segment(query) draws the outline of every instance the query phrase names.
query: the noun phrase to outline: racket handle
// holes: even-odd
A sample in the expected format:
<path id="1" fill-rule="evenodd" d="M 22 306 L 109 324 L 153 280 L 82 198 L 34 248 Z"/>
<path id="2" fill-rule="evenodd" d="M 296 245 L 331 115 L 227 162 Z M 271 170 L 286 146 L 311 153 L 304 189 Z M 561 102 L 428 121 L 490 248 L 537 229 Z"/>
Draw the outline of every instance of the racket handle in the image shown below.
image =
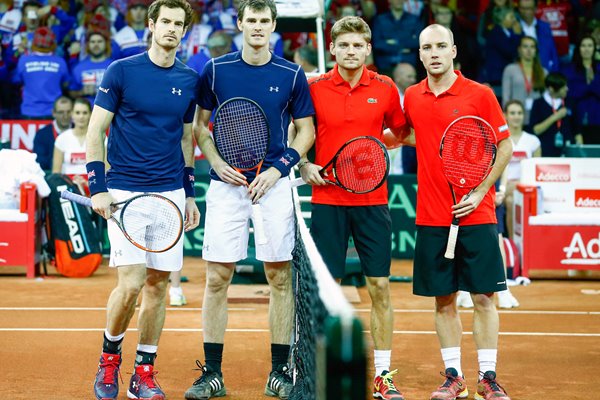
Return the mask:
<path id="1" fill-rule="evenodd" d="M 458 233 L 459 228 L 458 224 L 452 223 L 450 227 L 446 251 L 444 255 L 445 259 L 454 259 L 455 255 L 455 250 Z"/>
<path id="2" fill-rule="evenodd" d="M 301 178 L 298 178 L 291 180 L 290 184 L 292 188 L 300 186 L 306 184 L 306 182 Z"/>
<path id="3" fill-rule="evenodd" d="M 267 239 L 264 227 L 264 221 L 261 208 L 260 209 L 260 204 L 252 204 L 252 216 L 253 222 L 255 243 L 258 245 L 263 245 L 267 243 Z"/>
<path id="4" fill-rule="evenodd" d="M 92 207 L 92 202 L 90 198 L 68 191 L 65 190 L 60 193 L 61 198 L 69 200 L 81 205 L 89 207 Z"/>

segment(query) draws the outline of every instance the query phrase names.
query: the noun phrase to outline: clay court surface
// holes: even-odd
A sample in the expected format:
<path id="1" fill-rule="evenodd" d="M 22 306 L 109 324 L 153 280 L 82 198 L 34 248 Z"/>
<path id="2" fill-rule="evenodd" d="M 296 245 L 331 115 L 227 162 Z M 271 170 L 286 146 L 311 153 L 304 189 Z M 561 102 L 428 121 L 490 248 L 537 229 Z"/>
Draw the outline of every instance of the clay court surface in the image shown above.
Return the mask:
<path id="1" fill-rule="evenodd" d="M 3 268 L 0 272 L 0 399 L 93 399 L 92 384 L 97 365 L 105 322 L 106 301 L 115 281 L 115 271 L 103 266 L 92 277 L 84 279 L 67 279 L 52 274 L 47 279 L 27 280 L 18 268 Z M 596 272 L 586 280 L 547 279 L 566 277 L 566 272 L 542 273 L 537 271 L 531 286 L 511 289 L 521 303 L 521 308 L 501 312 L 498 376 L 513 400 L 597 399 L 600 380 L 600 294 L 582 294 L 600 292 L 600 274 Z M 408 400 L 427 399 L 430 393 L 443 380 L 439 373 L 443 368 L 433 324 L 432 299 L 412 296 L 410 283 L 391 283 L 395 316 L 392 367 L 399 369 L 396 381 Z M 189 304 L 181 308 L 168 308 L 165 329 L 160 342 L 156 368 L 159 372 L 158 379 L 169 399 L 183 399 L 183 393 L 198 375 L 194 360 L 202 359 L 201 304 L 204 286 L 204 263 L 200 259 L 186 258 L 184 273 L 191 280 L 183 285 Z M 270 353 L 266 303 L 237 302 L 231 304 L 224 356 L 223 371 L 229 399 L 267 399 L 262 393 L 270 365 Z M 472 394 L 475 390 L 477 367 L 476 353 L 471 333 L 472 311 L 461 312 L 465 334 L 463 340 L 463 368 Z M 124 383 L 119 398 L 126 399 L 126 390 L 132 369 L 137 335 L 134 318 L 124 341 L 122 371 Z M 353 304 L 368 330 L 370 302 L 365 288 L 358 288 L 359 303 Z M 395 261 L 392 272 L 397 275 L 410 275 L 411 263 Z M 370 337 L 366 335 L 369 358 L 373 358 Z M 373 372 L 370 366 L 369 380 Z"/>

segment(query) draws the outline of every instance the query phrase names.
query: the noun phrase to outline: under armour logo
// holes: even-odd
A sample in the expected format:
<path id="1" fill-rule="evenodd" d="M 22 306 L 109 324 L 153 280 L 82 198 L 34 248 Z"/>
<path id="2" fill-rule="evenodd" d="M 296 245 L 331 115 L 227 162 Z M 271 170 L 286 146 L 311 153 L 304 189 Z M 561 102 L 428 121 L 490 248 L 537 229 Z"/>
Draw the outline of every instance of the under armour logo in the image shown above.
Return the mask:
<path id="1" fill-rule="evenodd" d="M 116 256 L 114 257 L 122 256 L 122 250 L 116 250 L 114 254 Z"/>
<path id="2" fill-rule="evenodd" d="M 172 94 L 176 94 L 180 96 L 181 96 L 182 92 L 182 90 L 181 89 L 177 89 L 173 87 L 172 90 Z"/>
<path id="3" fill-rule="evenodd" d="M 279 90 L 279 87 L 273 87 L 271 86 L 269 90 L 271 92 L 275 91 L 276 92 L 280 91 Z"/>
<path id="4" fill-rule="evenodd" d="M 458 109 L 454 109 L 453 111 L 453 115 L 454 113 L 455 115 L 459 113 L 459 110 Z"/>

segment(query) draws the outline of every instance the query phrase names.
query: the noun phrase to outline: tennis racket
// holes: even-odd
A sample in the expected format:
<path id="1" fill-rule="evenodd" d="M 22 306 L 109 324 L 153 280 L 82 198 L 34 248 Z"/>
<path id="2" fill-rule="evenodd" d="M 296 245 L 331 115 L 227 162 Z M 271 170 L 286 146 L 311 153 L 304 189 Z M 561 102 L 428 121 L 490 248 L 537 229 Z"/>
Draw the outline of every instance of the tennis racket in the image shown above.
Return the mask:
<path id="1" fill-rule="evenodd" d="M 141 194 L 124 201 L 112 204 L 113 210 L 112 218 L 128 240 L 137 247 L 148 252 L 159 253 L 169 250 L 178 242 L 183 232 L 183 220 L 181 212 L 175 203 L 166 197 L 156 194 Z M 88 207 L 92 207 L 92 202 L 90 198 L 67 191 L 62 191 L 60 197 Z M 118 218 L 114 215 L 118 211 Z"/>
<path id="2" fill-rule="evenodd" d="M 268 121 L 262 108 L 253 100 L 240 97 L 236 97 L 223 102 L 218 108 L 215 115 L 213 127 L 213 136 L 216 148 L 222 159 L 239 172 L 256 170 L 256 177 L 260 174 L 261 167 L 270 145 L 270 131 Z M 262 213 L 259 202 L 252 204 L 252 215 L 255 240 L 257 244 L 267 244 L 267 238 L 265 233 Z"/>
<path id="3" fill-rule="evenodd" d="M 443 172 L 448 182 L 454 204 L 457 205 L 455 189 L 467 191 L 466 199 L 470 196 L 473 191 L 488 175 L 495 161 L 496 155 L 496 136 L 494 130 L 488 122 L 476 116 L 464 116 L 456 119 L 447 127 L 442 138 L 439 149 Z M 460 219 L 454 216 L 450 228 L 446 251 L 444 257 L 448 259 L 454 259 Z"/>
<path id="4" fill-rule="evenodd" d="M 363 194 L 371 192 L 380 187 L 385 181 L 388 175 L 389 169 L 389 161 L 388 154 L 384 145 L 377 138 L 370 136 L 360 136 L 350 140 L 343 145 L 334 156 L 320 171 L 321 176 L 325 178 L 327 182 L 335 185 L 349 192 L 359 194 Z M 302 185 L 306 183 L 300 177 L 290 182 L 293 187 Z"/>

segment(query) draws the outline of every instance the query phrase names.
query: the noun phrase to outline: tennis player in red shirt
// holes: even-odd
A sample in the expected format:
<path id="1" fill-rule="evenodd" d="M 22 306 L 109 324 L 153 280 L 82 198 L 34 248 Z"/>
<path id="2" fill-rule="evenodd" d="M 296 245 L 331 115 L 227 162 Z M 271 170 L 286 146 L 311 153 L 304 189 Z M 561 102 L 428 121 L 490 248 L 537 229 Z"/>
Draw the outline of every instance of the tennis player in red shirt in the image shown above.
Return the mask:
<path id="1" fill-rule="evenodd" d="M 309 86 L 315 109 L 316 125 L 315 162 L 311 163 L 305 158 L 298 163 L 303 179 L 313 186 L 312 203 L 311 233 L 320 252 L 333 277 L 339 280 L 345 276 L 346 253 L 350 234 L 352 234 L 366 280 L 369 294 L 372 300 L 371 329 L 374 346 L 375 377 L 373 394 L 374 398 L 402 400 L 402 394 L 394 385 L 392 377 L 398 370 L 390 371 L 393 322 L 393 312 L 390 299 L 389 284 L 391 253 L 391 219 L 388 207 L 387 185 L 383 185 L 374 191 L 366 194 L 353 194 L 328 183 L 318 174 L 321 169 L 347 141 L 358 136 L 370 135 L 386 143 L 397 142 L 394 135 L 403 136 L 408 128 L 400 105 L 399 94 L 394 82 L 388 77 L 369 71 L 365 66 L 365 60 L 371 51 L 371 32 L 368 25 L 359 17 L 345 17 L 336 22 L 332 28 L 330 50 L 337 63 L 333 70 L 309 81 Z M 392 130 L 384 136 L 383 131 L 384 124 Z"/>
<path id="2" fill-rule="evenodd" d="M 431 400 L 451 400 L 468 397 L 467 386 L 461 370 L 461 344 L 462 327 L 456 304 L 457 290 L 469 291 L 475 306 L 473 328 L 479 363 L 479 379 L 475 400 L 510 400 L 496 380 L 496 367 L 499 318 L 494 302 L 494 292 L 506 289 L 505 275 L 498 244 L 494 200 L 494 184 L 511 158 L 512 145 L 502 111 L 491 89 L 466 78 L 452 68 L 457 51 L 451 30 L 434 23 L 420 33 L 420 58 L 427 72 L 426 79 L 406 89 L 404 107 L 407 120 L 414 132 L 402 142 L 416 144 L 418 164 L 417 227 L 414 267 L 413 292 L 418 295 L 435 297 L 435 324 L 445 368 L 445 382 L 432 393 Z M 443 172 L 439 153 L 440 141 L 447 126 L 457 118 L 466 115 L 478 116 L 490 123 L 497 137 L 497 154 L 495 163 L 488 177 L 468 196 L 464 193 L 457 193 L 458 204 L 454 205 L 451 192 Z M 444 259 L 452 215 L 459 217 L 461 226 L 458 236 L 455 260 Z"/>

